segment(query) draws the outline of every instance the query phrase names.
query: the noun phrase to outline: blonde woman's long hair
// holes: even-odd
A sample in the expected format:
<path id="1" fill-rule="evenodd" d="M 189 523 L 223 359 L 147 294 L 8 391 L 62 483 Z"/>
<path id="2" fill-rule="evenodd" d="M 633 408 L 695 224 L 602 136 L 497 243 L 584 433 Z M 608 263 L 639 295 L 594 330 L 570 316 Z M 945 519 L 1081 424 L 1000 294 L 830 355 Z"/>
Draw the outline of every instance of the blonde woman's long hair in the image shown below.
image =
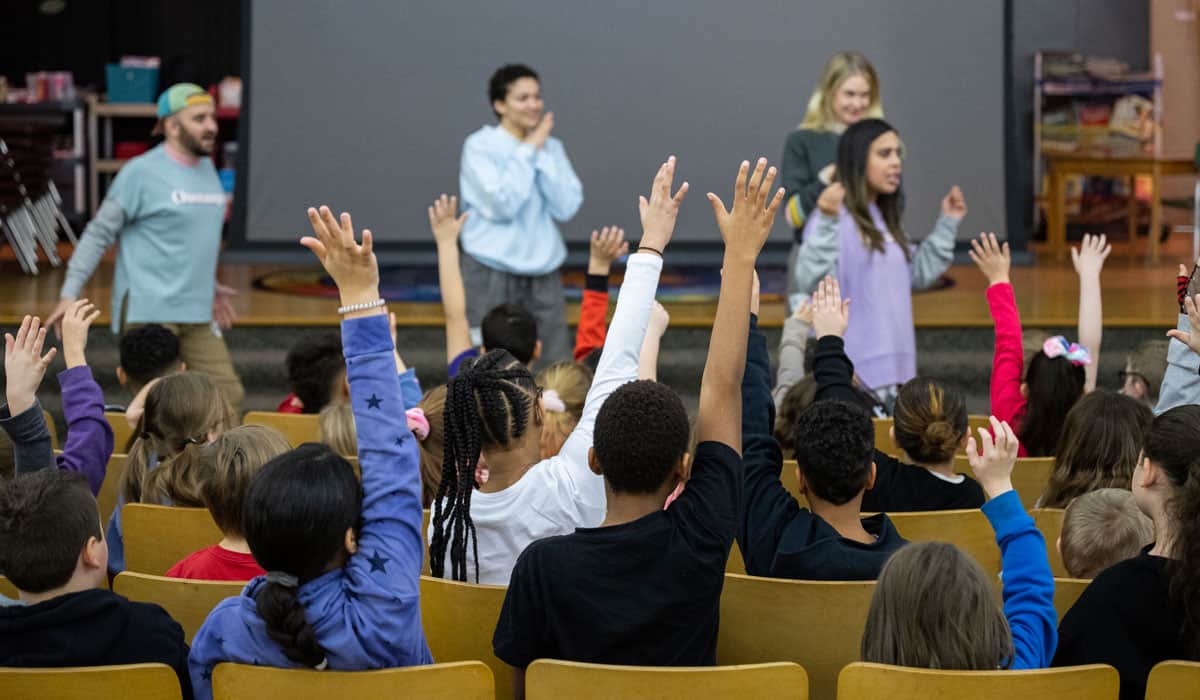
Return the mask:
<path id="1" fill-rule="evenodd" d="M 870 87 L 870 105 L 864 114 L 864 118 L 883 118 L 877 75 L 871 63 L 860 52 L 849 51 L 836 54 L 828 62 L 822 77 L 815 87 L 809 99 L 804 117 L 798 128 L 819 131 L 831 131 L 840 132 L 842 128 L 834 113 L 832 104 L 834 94 L 843 81 L 854 75 L 861 75 L 866 79 Z"/>
<path id="2" fill-rule="evenodd" d="M 567 438 L 581 419 L 584 405 L 593 377 L 591 370 L 580 364 L 572 362 L 558 362 L 547 367 L 538 374 L 535 380 L 537 384 L 543 391 L 544 422 L 542 426 L 541 449 L 542 460 L 555 455 L 561 450 Z M 564 411 L 554 410 L 546 406 L 545 400 L 548 392 L 553 392 L 550 397 L 556 397 L 562 401 Z"/>

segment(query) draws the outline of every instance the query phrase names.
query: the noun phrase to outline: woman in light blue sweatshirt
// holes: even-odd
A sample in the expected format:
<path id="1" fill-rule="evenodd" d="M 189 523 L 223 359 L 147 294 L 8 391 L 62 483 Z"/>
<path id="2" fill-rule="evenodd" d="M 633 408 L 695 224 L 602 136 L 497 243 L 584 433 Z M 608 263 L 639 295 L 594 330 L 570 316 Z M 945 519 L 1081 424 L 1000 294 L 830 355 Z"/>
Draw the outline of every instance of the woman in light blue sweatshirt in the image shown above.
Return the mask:
<path id="1" fill-rule="evenodd" d="M 378 293 L 378 269 L 369 232 L 363 231 L 363 245 L 355 245 L 350 216 L 343 214 L 341 226 L 325 208 L 308 211 L 316 236 L 301 242 L 315 252 L 341 292 L 342 332 L 361 469 L 361 489 L 350 464 L 323 446 L 307 445 L 272 460 L 254 477 L 246 501 L 246 538 L 257 561 L 269 573 L 250 582 L 239 597 L 226 599 L 213 610 L 193 641 L 188 664 L 198 700 L 212 697 L 212 672 L 221 661 L 291 668 L 362 670 L 432 663 L 420 617 L 419 578 L 423 555 L 421 483 L 417 440 L 408 428 L 387 317 Z"/>

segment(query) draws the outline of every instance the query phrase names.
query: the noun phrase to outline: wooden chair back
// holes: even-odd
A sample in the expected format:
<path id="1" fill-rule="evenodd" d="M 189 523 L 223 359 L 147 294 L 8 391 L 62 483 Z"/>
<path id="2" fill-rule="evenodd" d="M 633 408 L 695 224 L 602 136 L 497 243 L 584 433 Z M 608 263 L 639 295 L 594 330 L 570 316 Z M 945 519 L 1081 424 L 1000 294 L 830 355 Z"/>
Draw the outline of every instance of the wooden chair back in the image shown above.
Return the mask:
<path id="1" fill-rule="evenodd" d="M 862 634 L 875 585 L 874 581 L 851 582 L 801 581 L 726 574 L 722 595 L 717 657 L 718 665 L 737 665 L 790 661 L 800 664 L 808 675 L 810 696 L 820 699 L 833 699 L 836 690 L 837 674 L 845 665 L 859 659 Z"/>
<path id="2" fill-rule="evenodd" d="M 1180 660 L 1172 660 L 1158 663 L 1152 669 L 1148 677 L 1145 700 L 1178 700 L 1187 699 L 1194 700 L 1200 696 L 1200 663 Z"/>
<path id="3" fill-rule="evenodd" d="M 471 661 L 366 671 L 352 671 L 289 669 L 229 663 L 217 664 L 213 674 L 213 700 L 295 700 L 299 698 L 337 698 L 341 700 L 374 700 L 381 698 L 436 700 L 491 700 L 494 696 L 494 681 L 488 666 L 478 661 Z"/>
<path id="4" fill-rule="evenodd" d="M 838 677 L 837 700 L 924 700 L 928 698 L 970 698 L 974 700 L 1011 700 L 1015 698 L 1052 698 L 1056 700 L 1117 700 L 1119 696 L 1119 677 L 1115 668 L 1105 665 L 1093 665 L 1021 671 L 1002 670 L 990 671 L 952 671 L 912 668 L 861 662 L 854 662 L 843 669 Z"/>
<path id="5" fill-rule="evenodd" d="M 1037 527 L 1044 537 L 1051 569 L 1055 577 L 1069 577 L 1070 573 L 1066 570 L 1056 543 L 1061 536 L 1063 519 L 1065 514 L 1065 509 L 1049 508 L 1036 508 L 1031 513 Z"/>
<path id="6" fill-rule="evenodd" d="M 17 600 L 19 596 L 19 592 L 15 586 L 4 576 L 0 574 L 0 595 L 8 598 L 12 600 Z"/>
<path id="7" fill-rule="evenodd" d="M 196 633 L 216 605 L 227 598 L 239 596 L 247 582 L 212 581 L 171 578 L 127 571 L 118 574 L 113 583 L 114 592 L 133 601 L 153 603 L 162 607 L 183 629 L 186 643 L 190 644 Z"/>
<path id="8" fill-rule="evenodd" d="M 295 447 L 308 442 L 317 442 L 319 438 L 319 420 L 317 414 L 290 414 L 270 412 L 252 411 L 245 415 L 243 424 L 265 425 L 274 428 L 284 435 L 290 444 Z"/>
<path id="9" fill-rule="evenodd" d="M 995 534 L 986 516 L 978 509 L 952 510 L 888 514 L 900 535 L 910 541 L 939 541 L 954 544 L 975 558 L 989 575 L 997 575 L 1001 569 L 1001 558 L 999 549 L 995 541 Z"/>
<path id="10" fill-rule="evenodd" d="M 736 697 L 808 700 L 808 684 L 805 669 L 794 663 L 772 663 L 748 665 L 705 667 L 654 667 L 605 665 L 552 660 L 537 660 L 526 669 L 525 696 L 531 700 L 557 700 L 562 697 L 577 700 L 606 700 L 610 698 L 685 698 L 689 700 L 712 700 Z"/>
<path id="11" fill-rule="evenodd" d="M 56 450 L 60 448 L 61 445 L 58 436 L 57 427 L 53 417 L 48 410 L 43 409 L 43 417 L 48 431 L 50 435 L 52 449 Z"/>
<path id="12" fill-rule="evenodd" d="M 127 453 L 131 446 L 134 429 L 129 424 L 123 412 L 105 411 L 104 416 L 112 429 L 114 434 L 114 452 Z"/>
<path id="13" fill-rule="evenodd" d="M 126 570 L 162 576 L 173 565 L 199 549 L 217 544 L 224 537 L 207 510 L 203 508 L 183 508 L 136 503 L 123 505 L 121 514 Z"/>
<path id="14" fill-rule="evenodd" d="M 496 697 L 500 699 L 512 697 L 512 668 L 494 656 L 492 640 L 506 592 L 506 587 L 473 584 L 422 576 L 420 581 L 421 611 L 427 642 L 434 659 L 446 662 L 476 660 L 481 661 L 491 668 L 496 685 Z"/>
<path id="15" fill-rule="evenodd" d="M 124 453 L 114 453 L 110 457 L 106 467 L 105 476 L 99 492 L 96 497 L 101 520 L 106 526 L 119 501 L 120 482 L 128 460 L 128 455 Z"/>
<path id="16" fill-rule="evenodd" d="M 1061 577 L 1055 577 L 1054 603 L 1060 623 L 1068 610 L 1072 607 L 1082 594 L 1085 588 L 1091 583 L 1091 579 L 1081 579 Z"/>
<path id="17" fill-rule="evenodd" d="M 1033 509 L 1038 500 L 1044 492 L 1055 463 L 1054 457 L 1026 457 L 1019 458 L 1014 466 L 1012 477 L 1013 486 L 1026 510 Z M 955 470 L 968 476 L 975 478 L 966 455 L 957 455 L 955 459 Z"/>
<path id="18" fill-rule="evenodd" d="M 0 668 L 0 698 L 36 698 L 40 700 L 95 700 L 99 698 L 120 698 L 124 700 L 180 700 L 181 690 L 178 678 L 171 667 L 158 663 L 139 664 L 86 667 L 48 668 Z"/>

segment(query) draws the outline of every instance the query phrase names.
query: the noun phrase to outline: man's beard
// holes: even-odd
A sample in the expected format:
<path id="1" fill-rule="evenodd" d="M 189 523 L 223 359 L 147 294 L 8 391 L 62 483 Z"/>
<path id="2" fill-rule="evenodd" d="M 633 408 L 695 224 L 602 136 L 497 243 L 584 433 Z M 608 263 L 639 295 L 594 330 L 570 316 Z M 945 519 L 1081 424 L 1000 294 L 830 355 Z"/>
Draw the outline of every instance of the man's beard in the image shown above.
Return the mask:
<path id="1" fill-rule="evenodd" d="M 193 155 L 197 157 L 204 157 L 212 154 L 212 148 L 204 145 L 202 141 L 193 137 L 186 129 L 181 129 L 180 134 L 180 139 L 181 145 Z"/>

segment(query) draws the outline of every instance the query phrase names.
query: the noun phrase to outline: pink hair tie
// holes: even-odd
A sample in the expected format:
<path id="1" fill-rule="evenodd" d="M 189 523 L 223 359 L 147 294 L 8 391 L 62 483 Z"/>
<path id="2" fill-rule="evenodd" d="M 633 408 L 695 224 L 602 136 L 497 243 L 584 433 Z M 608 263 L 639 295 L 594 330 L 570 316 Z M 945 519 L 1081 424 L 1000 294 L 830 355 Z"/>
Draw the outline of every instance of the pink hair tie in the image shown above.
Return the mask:
<path id="1" fill-rule="evenodd" d="M 542 409 L 549 412 L 553 412 L 562 413 L 566 412 L 566 408 L 565 404 L 556 391 L 552 389 L 548 389 L 543 391 L 540 401 Z"/>
<path id="2" fill-rule="evenodd" d="M 423 441 L 428 437 L 430 430 L 430 426 L 429 422 L 421 408 L 417 407 L 406 410 L 407 425 L 419 441 Z"/>
<path id="3" fill-rule="evenodd" d="M 1076 343 L 1069 343 L 1064 336 L 1059 335 L 1049 338 L 1044 342 L 1042 350 L 1047 357 L 1053 359 L 1061 356 L 1069 361 L 1075 366 L 1082 366 L 1091 364 L 1090 354 L 1085 347 Z"/>

